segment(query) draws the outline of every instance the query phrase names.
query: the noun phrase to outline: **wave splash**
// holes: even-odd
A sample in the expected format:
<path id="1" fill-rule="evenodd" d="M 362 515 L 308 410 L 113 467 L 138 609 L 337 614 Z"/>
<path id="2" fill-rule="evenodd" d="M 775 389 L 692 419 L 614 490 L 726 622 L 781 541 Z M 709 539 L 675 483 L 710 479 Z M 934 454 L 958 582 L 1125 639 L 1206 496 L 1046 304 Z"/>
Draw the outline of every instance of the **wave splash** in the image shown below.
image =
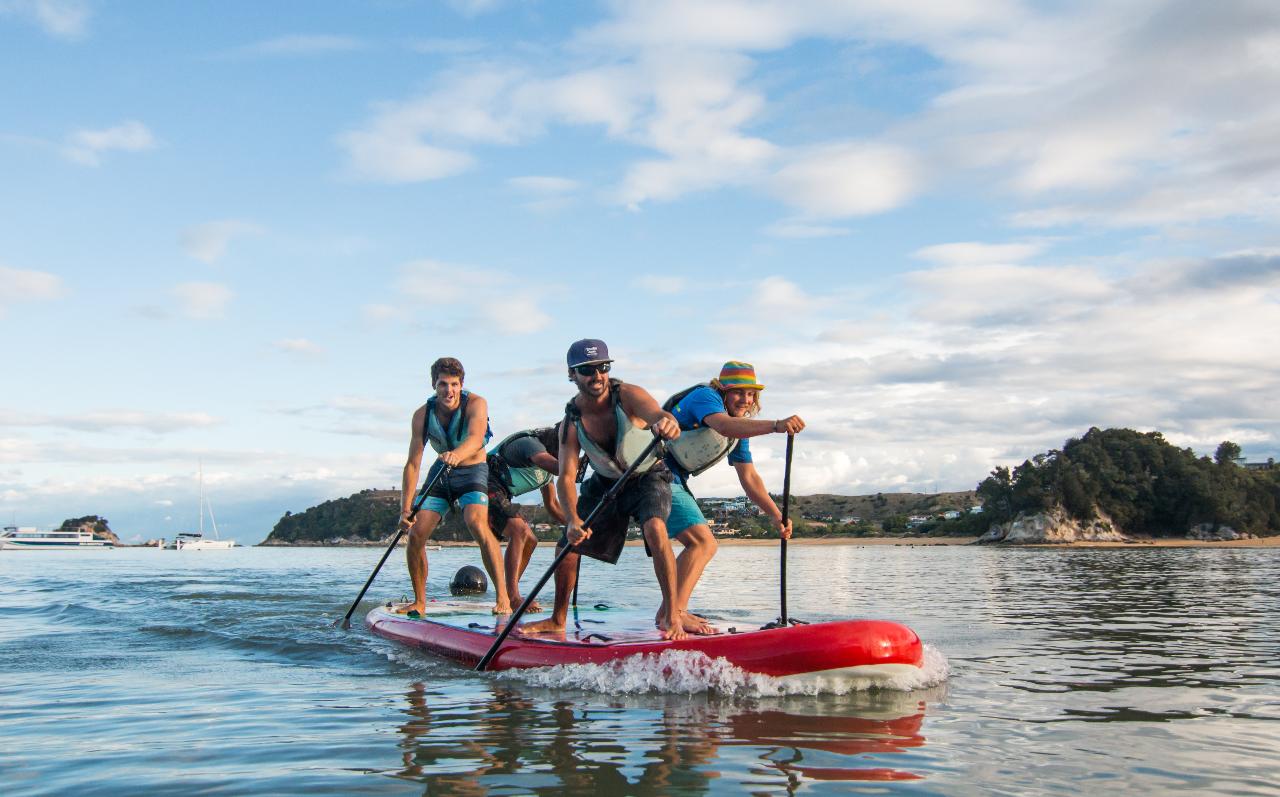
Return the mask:
<path id="1" fill-rule="evenodd" d="M 927 643 L 924 649 L 924 664 L 920 669 L 888 677 L 873 678 L 850 675 L 816 673 L 811 675 L 780 678 L 745 672 L 722 658 L 713 658 L 697 651 L 668 650 L 656 655 L 635 656 L 602 664 L 576 664 L 503 671 L 498 676 L 546 688 L 569 688 L 611 694 L 663 693 L 692 694 L 705 692 L 739 696 L 767 696 L 841 694 L 879 689 L 905 692 L 939 685 L 949 677 L 951 667 L 943 654 Z"/>

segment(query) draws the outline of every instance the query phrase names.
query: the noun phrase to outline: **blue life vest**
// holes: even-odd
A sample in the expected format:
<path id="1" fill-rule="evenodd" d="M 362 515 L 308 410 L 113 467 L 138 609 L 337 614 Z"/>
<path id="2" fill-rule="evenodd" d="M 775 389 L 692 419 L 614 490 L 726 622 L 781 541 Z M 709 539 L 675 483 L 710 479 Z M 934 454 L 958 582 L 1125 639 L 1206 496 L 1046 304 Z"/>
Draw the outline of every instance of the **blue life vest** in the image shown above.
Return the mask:
<path id="1" fill-rule="evenodd" d="M 449 420 L 447 429 L 442 426 L 435 411 L 438 397 L 434 395 L 426 401 L 426 416 L 423 427 L 423 436 L 437 453 L 444 453 L 458 447 L 467 438 L 467 430 L 464 423 L 470 392 L 465 390 L 461 392 L 459 405 Z M 486 444 L 492 438 L 492 430 L 486 417 L 486 430 L 484 440 Z"/>

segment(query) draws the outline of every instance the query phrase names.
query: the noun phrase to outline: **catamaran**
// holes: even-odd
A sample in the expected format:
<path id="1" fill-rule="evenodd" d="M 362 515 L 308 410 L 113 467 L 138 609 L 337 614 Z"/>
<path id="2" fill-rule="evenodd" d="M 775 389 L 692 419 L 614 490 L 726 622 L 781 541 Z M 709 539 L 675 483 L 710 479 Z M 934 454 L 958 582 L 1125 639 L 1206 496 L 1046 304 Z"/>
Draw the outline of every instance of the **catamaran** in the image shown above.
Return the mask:
<path id="1" fill-rule="evenodd" d="M 0 550 L 60 550 L 86 548 L 105 548 L 110 549 L 114 547 L 110 541 L 97 538 L 91 533 L 80 530 L 41 531 L 31 527 L 6 526 L 0 534 Z"/>
<path id="2" fill-rule="evenodd" d="M 227 550 L 236 547 L 235 540 L 220 540 L 211 504 L 203 495 L 202 465 L 198 475 L 199 485 L 199 532 L 180 532 L 171 544 L 165 547 L 169 549 L 182 551 Z M 213 539 L 204 538 L 203 516 L 207 507 L 213 530 Z"/>

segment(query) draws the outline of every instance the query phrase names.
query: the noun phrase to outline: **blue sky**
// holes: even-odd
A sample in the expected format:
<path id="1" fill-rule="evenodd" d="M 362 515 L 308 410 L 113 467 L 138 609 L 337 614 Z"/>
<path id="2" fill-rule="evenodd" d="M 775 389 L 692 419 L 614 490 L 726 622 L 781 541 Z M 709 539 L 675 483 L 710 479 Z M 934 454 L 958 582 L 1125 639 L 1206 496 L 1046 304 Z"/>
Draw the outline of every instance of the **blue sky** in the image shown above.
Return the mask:
<path id="1" fill-rule="evenodd" d="M 31 526 L 102 513 L 125 538 L 167 536 L 194 525 L 197 462 L 225 534 L 256 543 L 284 511 L 399 480 L 411 413 L 429 390 L 427 366 L 441 354 L 461 357 L 500 434 L 553 421 L 571 393 L 561 367 L 568 342 L 587 335 L 609 341 L 620 376 L 664 395 L 713 375 L 726 358 L 753 361 L 766 384 L 765 415 L 804 415 L 793 485 L 802 493 L 969 489 L 997 464 L 1012 464 L 1098 425 L 1153 429 L 1204 454 L 1231 438 L 1254 460 L 1277 455 L 1280 330 L 1279 113 L 1263 100 L 1280 90 L 1280 10 L 1272 3 L 833 2 L 829 0 L 552 3 L 535 0 L 132 4 L 70 0 L 0 0 L 0 345 L 5 375 L 0 407 L 0 518 Z M 765 479 L 780 487 L 780 439 L 754 445 Z M 700 476 L 699 495 L 739 493 L 730 468 Z"/>

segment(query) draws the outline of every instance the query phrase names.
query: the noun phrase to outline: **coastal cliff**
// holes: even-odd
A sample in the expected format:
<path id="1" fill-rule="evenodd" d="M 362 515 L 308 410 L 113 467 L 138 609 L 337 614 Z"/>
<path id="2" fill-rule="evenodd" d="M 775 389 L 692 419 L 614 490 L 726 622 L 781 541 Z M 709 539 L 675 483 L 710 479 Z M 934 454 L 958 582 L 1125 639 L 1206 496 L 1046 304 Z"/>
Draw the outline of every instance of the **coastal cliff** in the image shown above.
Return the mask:
<path id="1" fill-rule="evenodd" d="M 1102 513 L 1086 521 L 1070 517 L 1060 507 L 1049 511 L 1019 516 L 1010 522 L 993 524 L 988 532 L 978 539 L 979 544 L 999 543 L 1018 544 L 1065 544 L 1077 542 L 1129 542 L 1133 539 L 1115 526 L 1114 521 Z"/>

